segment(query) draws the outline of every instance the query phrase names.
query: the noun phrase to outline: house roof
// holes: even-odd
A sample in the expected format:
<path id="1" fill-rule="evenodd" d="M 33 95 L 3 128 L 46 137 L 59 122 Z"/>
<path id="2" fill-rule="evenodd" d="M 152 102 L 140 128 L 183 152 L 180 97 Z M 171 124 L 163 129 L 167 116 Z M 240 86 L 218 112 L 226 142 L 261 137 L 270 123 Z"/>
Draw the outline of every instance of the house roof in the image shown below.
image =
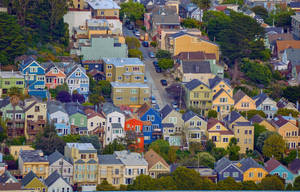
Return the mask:
<path id="1" fill-rule="evenodd" d="M 94 146 L 90 143 L 66 143 L 66 147 L 67 146 L 70 148 L 75 148 L 79 150 L 79 152 L 85 153 L 86 152 L 97 152 Z"/>
<path id="2" fill-rule="evenodd" d="M 268 98 L 268 97 L 265 93 L 261 93 L 258 95 L 253 97 L 252 99 L 257 101 L 255 102 L 256 106 L 258 106 L 262 103 L 263 103 L 264 100 Z"/>
<path id="3" fill-rule="evenodd" d="M 162 119 L 164 119 L 168 114 L 172 112 L 173 109 L 167 104 L 168 105 L 164 105 L 166 106 L 160 111 Z"/>
<path id="4" fill-rule="evenodd" d="M 107 164 L 111 165 L 112 164 L 122 164 L 122 163 L 115 155 L 111 154 L 107 154 L 103 155 L 99 155 L 98 158 L 98 163 L 101 164 Z"/>
<path id="5" fill-rule="evenodd" d="M 272 32 L 276 32 L 274 33 L 280 34 L 284 32 L 284 31 L 283 27 L 266 27 L 268 28 L 264 28 L 265 32 L 267 33 Z"/>
<path id="6" fill-rule="evenodd" d="M 258 114 L 257 114 L 251 118 L 250 121 L 250 122 L 255 123 L 259 123 L 263 121 L 264 119 Z"/>
<path id="7" fill-rule="evenodd" d="M 238 126 L 252 126 L 251 122 L 247 121 L 248 122 L 235 122 L 235 125 Z"/>
<path id="8" fill-rule="evenodd" d="M 226 127 L 224 123 L 223 122 L 218 120 L 214 118 L 210 118 L 207 122 L 207 130 L 209 130 L 210 129 L 218 123 L 220 123 L 224 126 Z M 227 130 L 231 133 L 233 132 L 231 130 Z M 221 132 L 223 131 L 219 131 L 217 132 Z M 224 132 L 223 130 L 224 133 L 228 131 L 226 131 Z"/>
<path id="9" fill-rule="evenodd" d="M 213 96 L 213 100 L 214 100 L 220 95 L 224 92 L 228 95 L 228 93 L 222 88 Z"/>
<path id="10" fill-rule="evenodd" d="M 22 70 L 27 66 L 33 62 L 35 61 L 36 63 L 36 61 L 33 57 L 29 56 L 31 57 L 27 57 L 24 61 L 23 59 L 21 66 L 20 64 L 21 70 Z"/>
<path id="11" fill-rule="evenodd" d="M 233 96 L 233 97 L 235 104 L 239 102 L 242 98 L 246 96 L 246 95 L 240 88 Z"/>
<path id="12" fill-rule="evenodd" d="M 127 65 L 134 66 L 144 66 L 144 63 L 138 58 L 103 58 L 103 62 L 107 64 L 111 64 L 115 66 L 116 67 L 122 67 Z"/>
<path id="13" fill-rule="evenodd" d="M 202 119 L 204 120 L 204 118 L 190 110 L 187 111 L 187 112 L 182 115 L 182 118 L 184 121 L 185 122 L 196 116 L 197 116 Z"/>
<path id="14" fill-rule="evenodd" d="M 231 164 L 233 163 L 226 157 L 222 157 L 222 158 L 218 160 L 215 164 L 214 170 L 215 168 L 216 172 L 220 172 L 226 167 Z"/>
<path id="15" fill-rule="evenodd" d="M 152 168 L 153 166 L 159 162 L 163 164 L 164 165 L 169 168 L 169 166 L 167 162 L 158 154 L 152 149 L 150 149 L 150 150 L 146 152 L 144 157 L 145 159 L 148 163 L 148 168 Z"/>
<path id="16" fill-rule="evenodd" d="M 267 171 L 270 172 L 272 171 L 276 168 L 282 164 L 280 162 L 273 158 L 272 158 L 266 162 L 264 163 L 266 164 L 264 164 Z"/>
<path id="17" fill-rule="evenodd" d="M 206 86 L 207 88 L 208 86 L 206 84 L 197 79 L 194 79 L 185 84 L 185 87 L 190 90 L 192 90 L 196 88 L 197 87 L 202 84 Z"/>
<path id="18" fill-rule="evenodd" d="M 300 8 L 300 2 L 290 2 L 290 7 L 293 8 Z M 300 16 L 296 14 L 297 15 L 293 15 L 292 17 L 298 19 L 296 20 L 300 21 Z"/>
<path id="19" fill-rule="evenodd" d="M 58 111 L 62 111 L 62 112 L 66 113 L 66 111 L 63 104 L 61 102 L 57 101 L 48 101 L 47 104 L 47 112 L 50 114 L 54 113 Z"/>
<path id="20" fill-rule="evenodd" d="M 152 19 L 154 24 L 165 24 L 180 25 L 180 23 L 179 16 L 173 15 L 153 15 L 153 18 Z"/>
<path id="21" fill-rule="evenodd" d="M 140 119 L 151 107 L 149 106 L 151 105 L 149 105 L 146 103 L 144 103 L 136 112 L 138 115 Z"/>
<path id="22" fill-rule="evenodd" d="M 191 61 L 185 60 L 180 64 L 182 65 L 183 73 L 211 73 L 210 62 L 208 61 Z"/>
<path id="23" fill-rule="evenodd" d="M 25 176 L 21 181 L 22 186 L 26 186 L 28 184 L 35 178 L 37 178 L 38 180 L 38 178 L 33 171 L 31 171 L 26 175 Z"/>
<path id="24" fill-rule="evenodd" d="M 286 99 L 282 97 L 277 103 L 277 107 L 280 108 L 284 108 L 286 105 L 291 104 L 295 107 L 296 107 L 295 104 L 294 104 L 290 102 Z"/>
<path id="25" fill-rule="evenodd" d="M 87 117 L 87 119 L 94 118 L 92 117 L 98 116 L 102 118 L 105 118 L 104 114 L 101 113 L 103 112 L 98 113 L 93 110 L 89 108 L 88 107 L 85 111 L 85 113 Z"/>
<path id="26" fill-rule="evenodd" d="M 3 184 L 1 183 L 5 183 L 10 179 L 11 179 L 16 183 L 19 181 L 12 175 L 10 173 L 7 169 L 0 177 L 0 183 Z"/>
<path id="27" fill-rule="evenodd" d="M 120 7 L 112 0 L 86 0 L 86 1 L 89 5 L 90 6 L 95 10 L 100 9 L 120 9 Z"/>
<path id="28" fill-rule="evenodd" d="M 300 65 L 300 56 L 299 58 L 300 52 L 300 48 L 294 49 L 296 48 L 288 48 L 287 50 L 286 48 L 287 58 L 287 59 L 291 62 L 292 66 Z M 300 44 L 300 41 L 299 42 Z"/>
<path id="29" fill-rule="evenodd" d="M 237 164 L 237 168 L 238 167 L 244 172 L 251 168 L 261 168 L 265 170 L 265 168 L 261 165 L 251 158 L 245 158 L 241 159 Z"/>
<path id="30" fill-rule="evenodd" d="M 120 108 L 115 106 L 114 104 L 109 102 L 105 102 L 102 106 L 102 110 L 104 113 L 106 115 L 110 113 L 115 112 L 123 113 L 120 109 Z"/>
<path id="31" fill-rule="evenodd" d="M 236 111 L 231 111 L 229 115 L 228 113 L 227 117 L 226 115 L 223 120 L 229 123 L 230 125 L 232 123 L 242 116 L 241 114 Z"/>
<path id="32" fill-rule="evenodd" d="M 21 183 L 1 183 L 0 186 L 0 191 L 17 191 L 21 190 L 20 191 L 22 190 L 22 186 Z"/>
<path id="33" fill-rule="evenodd" d="M 22 150 L 21 152 L 20 150 L 19 156 L 22 158 L 23 162 L 47 162 L 49 161 L 44 158 L 45 157 L 40 156 L 40 153 L 44 153 L 40 150 Z"/>
<path id="34" fill-rule="evenodd" d="M 51 175 L 49 175 L 45 181 L 45 183 L 47 186 L 48 187 L 49 187 L 61 177 L 61 176 L 57 171 L 56 169 Z"/>
<path id="35" fill-rule="evenodd" d="M 276 117 L 272 120 L 272 124 L 275 125 L 276 128 L 279 128 L 288 123 L 290 122 L 281 116 L 278 116 Z"/>
<path id="36" fill-rule="evenodd" d="M 289 170 L 291 170 L 293 173 L 298 174 L 299 168 L 300 170 L 300 159 L 298 158 L 294 159 L 288 166 Z"/>
<path id="37" fill-rule="evenodd" d="M 173 57 L 176 59 L 187 60 L 216 60 L 216 55 L 212 53 L 207 53 L 200 51 L 196 52 L 180 52 L 177 56 Z"/>
<path id="38" fill-rule="evenodd" d="M 62 158 L 66 161 L 70 163 L 71 164 L 72 164 L 66 157 L 56 150 L 56 151 L 49 155 L 47 159 L 49 161 L 49 165 L 53 164 L 53 163 Z"/>
<path id="39" fill-rule="evenodd" d="M 148 165 L 147 161 L 143 158 L 141 154 L 134 152 L 132 152 L 124 150 L 122 151 L 115 151 L 114 154 L 122 163 L 128 166 L 129 165 L 137 166 L 139 165 L 144 166 L 148 166 Z"/>
<path id="40" fill-rule="evenodd" d="M 82 113 L 80 114 L 85 115 L 84 111 L 83 110 L 83 106 L 81 104 L 73 102 L 69 103 L 66 103 L 64 106 L 66 110 L 66 112 L 70 115 L 71 115 L 78 113 Z"/>
<path id="41" fill-rule="evenodd" d="M 291 48 L 300 49 L 300 40 L 277 40 L 276 43 L 277 49 L 277 53 L 279 53 L 285 50 L 286 49 Z"/>
<path id="42" fill-rule="evenodd" d="M 209 79 L 209 84 L 210 88 L 214 88 L 216 85 L 222 81 L 224 81 L 229 87 L 230 85 L 230 80 L 225 78 L 223 79 L 218 76 L 216 76 L 212 79 Z"/>
<path id="43" fill-rule="evenodd" d="M 275 34 L 270 33 L 269 35 L 268 33 L 268 39 L 270 44 L 275 45 L 275 44 L 277 40 L 293 40 L 293 35 L 290 33 L 277 33 L 279 34 L 275 33 Z"/>

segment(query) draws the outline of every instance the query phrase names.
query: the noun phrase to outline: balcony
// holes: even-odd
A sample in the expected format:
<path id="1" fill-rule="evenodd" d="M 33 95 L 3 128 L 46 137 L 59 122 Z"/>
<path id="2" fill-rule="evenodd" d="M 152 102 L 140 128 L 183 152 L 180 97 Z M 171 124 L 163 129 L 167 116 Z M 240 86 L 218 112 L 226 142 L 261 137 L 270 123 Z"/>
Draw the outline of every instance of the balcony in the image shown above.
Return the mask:
<path id="1" fill-rule="evenodd" d="M 44 128 L 46 123 L 46 121 L 44 120 L 39 120 L 35 121 L 31 120 L 27 120 L 27 130 L 26 130 L 28 135 L 30 136 L 34 136 L 42 129 L 40 128 Z"/>

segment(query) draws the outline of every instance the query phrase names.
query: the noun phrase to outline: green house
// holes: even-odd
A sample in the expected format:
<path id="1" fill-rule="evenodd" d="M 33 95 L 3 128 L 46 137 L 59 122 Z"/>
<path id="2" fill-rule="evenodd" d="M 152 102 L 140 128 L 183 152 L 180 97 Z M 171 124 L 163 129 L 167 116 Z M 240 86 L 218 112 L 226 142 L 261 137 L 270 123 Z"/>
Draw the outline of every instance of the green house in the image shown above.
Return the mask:
<path id="1" fill-rule="evenodd" d="M 85 114 L 81 112 L 77 112 L 69 116 L 70 121 L 70 125 L 72 125 L 78 127 L 87 127 L 87 118 Z"/>
<path id="2" fill-rule="evenodd" d="M 47 192 L 47 187 L 45 183 L 41 180 L 31 171 L 21 180 L 22 187 L 25 189 L 33 189 L 40 192 Z"/>
<path id="3" fill-rule="evenodd" d="M 24 82 L 24 78 L 22 74 L 18 71 L 17 72 L 11 71 L 3 71 L 1 72 L 0 73 L 0 97 L 6 96 L 10 88 L 15 87 L 21 90 L 22 94 L 24 91 L 24 86 L 25 86 Z"/>

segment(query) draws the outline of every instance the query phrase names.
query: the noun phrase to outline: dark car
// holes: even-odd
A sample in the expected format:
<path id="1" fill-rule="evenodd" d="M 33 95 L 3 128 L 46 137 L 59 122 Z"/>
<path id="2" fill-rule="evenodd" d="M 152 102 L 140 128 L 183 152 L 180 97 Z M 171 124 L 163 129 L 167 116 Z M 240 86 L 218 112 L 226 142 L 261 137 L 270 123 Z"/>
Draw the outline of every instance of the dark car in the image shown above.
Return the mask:
<path id="1" fill-rule="evenodd" d="M 145 41 L 143 41 L 142 44 L 144 47 L 149 47 L 149 42 Z"/>
<path id="2" fill-rule="evenodd" d="M 168 84 L 167 85 L 167 80 L 163 79 L 162 78 L 161 83 L 163 86 L 167 86 Z"/>
<path id="3" fill-rule="evenodd" d="M 128 26 L 127 24 L 127 29 L 129 30 L 133 30 L 134 26 L 133 28 L 133 25 L 129 24 Z"/>
<path id="4" fill-rule="evenodd" d="M 154 67 L 158 67 L 158 62 L 157 61 L 153 61 L 153 63 Z"/>
<path id="5" fill-rule="evenodd" d="M 160 67 L 155 67 L 155 69 L 157 73 L 161 73 L 162 71 Z"/>

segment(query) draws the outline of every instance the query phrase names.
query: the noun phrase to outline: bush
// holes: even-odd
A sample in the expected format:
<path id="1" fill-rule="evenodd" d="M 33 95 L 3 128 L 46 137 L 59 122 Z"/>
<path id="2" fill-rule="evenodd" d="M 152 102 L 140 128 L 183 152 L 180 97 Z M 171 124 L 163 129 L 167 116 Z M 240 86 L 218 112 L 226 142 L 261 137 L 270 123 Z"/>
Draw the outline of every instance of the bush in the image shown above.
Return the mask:
<path id="1" fill-rule="evenodd" d="M 157 45 L 157 42 L 155 41 L 151 41 L 150 46 L 154 47 L 154 49 Z"/>
<path id="2" fill-rule="evenodd" d="M 163 50 L 162 51 L 161 49 L 157 51 L 156 56 L 158 59 L 163 59 L 163 58 L 167 59 L 171 59 L 171 53 L 169 51 Z"/>
<path id="3" fill-rule="evenodd" d="M 125 41 L 128 47 L 128 49 L 136 49 L 140 48 L 140 42 L 137 38 L 133 37 L 127 37 L 126 36 Z"/>
<path id="4" fill-rule="evenodd" d="M 138 58 L 143 59 L 143 53 L 138 49 L 129 49 L 128 52 L 128 57 Z"/>
<path id="5" fill-rule="evenodd" d="M 217 118 L 217 111 L 213 110 L 209 110 L 208 114 L 208 118 Z"/>
<path id="6" fill-rule="evenodd" d="M 174 63 L 172 59 L 162 58 L 163 59 L 159 59 L 158 62 L 158 66 L 163 69 L 165 70 L 173 67 Z"/>

